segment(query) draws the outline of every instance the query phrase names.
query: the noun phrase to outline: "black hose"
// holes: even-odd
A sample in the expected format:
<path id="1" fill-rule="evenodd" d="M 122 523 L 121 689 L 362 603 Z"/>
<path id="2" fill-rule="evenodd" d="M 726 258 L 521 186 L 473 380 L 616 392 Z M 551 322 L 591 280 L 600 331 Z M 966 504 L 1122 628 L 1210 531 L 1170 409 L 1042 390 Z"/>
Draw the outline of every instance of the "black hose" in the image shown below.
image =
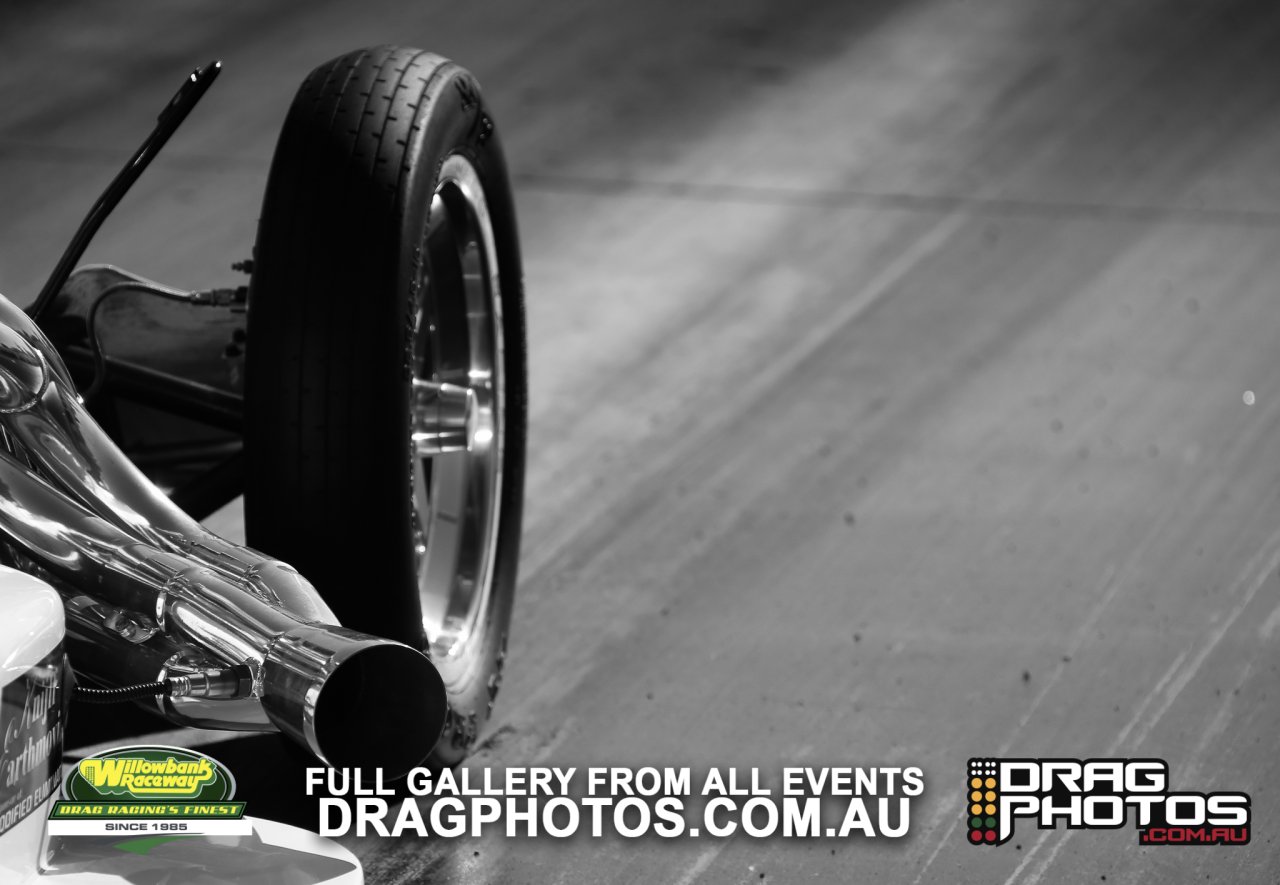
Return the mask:
<path id="1" fill-rule="evenodd" d="M 171 688 L 167 682 L 154 682 L 108 689 L 100 689 L 88 688 L 78 684 L 74 686 L 73 699 L 82 703 L 97 704 L 110 704 L 126 702 L 142 698 L 170 694 Z"/>
<path id="2" fill-rule="evenodd" d="M 59 293 L 99 227 L 178 127 L 211 84 L 221 70 L 221 62 L 215 61 L 195 70 L 186 80 L 159 116 L 154 130 L 94 204 L 35 300 L 27 309 L 29 315 L 37 322 Z"/>

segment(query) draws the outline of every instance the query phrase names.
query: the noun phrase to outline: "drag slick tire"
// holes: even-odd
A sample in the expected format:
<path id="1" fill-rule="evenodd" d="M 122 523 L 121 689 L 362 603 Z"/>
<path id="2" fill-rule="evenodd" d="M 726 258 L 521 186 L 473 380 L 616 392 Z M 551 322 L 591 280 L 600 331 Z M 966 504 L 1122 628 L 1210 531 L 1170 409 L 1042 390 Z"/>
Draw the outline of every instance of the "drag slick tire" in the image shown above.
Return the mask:
<path id="1" fill-rule="evenodd" d="M 438 768 L 461 762 L 490 715 L 501 677 L 516 579 L 522 510 L 527 390 L 521 266 L 513 201 L 499 138 L 475 81 L 467 71 L 438 56 L 407 48 L 381 47 L 344 55 L 316 69 L 302 85 L 285 120 L 268 181 L 255 251 L 248 310 L 245 436 L 246 463 L 245 521 L 248 544 L 294 565 L 314 583 L 343 625 L 426 649 L 445 681 L 451 710 L 444 732 L 427 763 Z"/>

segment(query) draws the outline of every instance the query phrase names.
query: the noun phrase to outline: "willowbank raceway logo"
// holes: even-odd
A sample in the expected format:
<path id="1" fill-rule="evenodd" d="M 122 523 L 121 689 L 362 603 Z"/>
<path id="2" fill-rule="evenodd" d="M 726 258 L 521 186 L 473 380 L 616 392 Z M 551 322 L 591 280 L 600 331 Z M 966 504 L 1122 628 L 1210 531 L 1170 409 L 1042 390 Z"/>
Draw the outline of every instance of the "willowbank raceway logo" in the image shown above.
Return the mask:
<path id="1" fill-rule="evenodd" d="M 1249 843 L 1251 826 L 1251 799 L 1245 792 L 1170 792 L 1168 763 L 1159 759 L 1018 759 L 970 758 L 966 783 L 967 839 L 973 845 L 1000 845 L 1011 839 L 1018 818 L 1034 821 L 1040 830 L 1053 828 L 1114 830 L 1134 826 L 1141 845 L 1241 845 Z"/>
<path id="2" fill-rule="evenodd" d="M 243 817 L 245 802 L 234 802 L 235 778 L 225 766 L 204 754 L 177 747 L 147 745 L 117 748 L 82 759 L 63 782 L 63 799 L 56 801 L 50 813 L 49 830 L 50 835 L 244 835 L 251 832 L 251 822 Z"/>

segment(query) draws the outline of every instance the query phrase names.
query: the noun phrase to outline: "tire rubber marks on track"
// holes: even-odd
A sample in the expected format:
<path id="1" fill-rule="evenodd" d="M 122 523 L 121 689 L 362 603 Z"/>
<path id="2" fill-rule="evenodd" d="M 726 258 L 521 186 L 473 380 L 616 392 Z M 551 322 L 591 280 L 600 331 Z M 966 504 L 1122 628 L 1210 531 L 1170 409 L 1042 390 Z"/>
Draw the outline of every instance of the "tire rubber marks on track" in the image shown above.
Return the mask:
<path id="1" fill-rule="evenodd" d="M 1140 746 L 1169 709 L 1269 579 L 1273 578 L 1280 567 L 1280 532 L 1274 533 L 1254 556 L 1231 588 L 1229 597 L 1239 599 L 1210 633 L 1206 642 L 1193 655 L 1186 649 L 1178 655 L 1107 750 L 1106 755 L 1113 756 L 1126 742 L 1132 749 Z M 1068 830 L 1063 833 L 1043 861 L 1023 880 L 1022 875 L 1053 831 L 1043 833 L 1003 885 L 1012 885 L 1016 882 L 1036 885 L 1076 831 Z M 1153 713 L 1144 720 L 1144 716 L 1153 703 L 1157 703 Z"/>

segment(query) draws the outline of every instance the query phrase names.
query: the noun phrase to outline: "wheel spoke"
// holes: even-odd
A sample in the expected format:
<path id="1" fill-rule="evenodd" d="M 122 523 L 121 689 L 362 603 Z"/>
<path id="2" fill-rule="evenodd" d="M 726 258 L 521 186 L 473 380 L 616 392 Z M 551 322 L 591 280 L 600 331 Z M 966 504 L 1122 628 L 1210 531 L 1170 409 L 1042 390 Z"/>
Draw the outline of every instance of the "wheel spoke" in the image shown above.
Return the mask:
<path id="1" fill-rule="evenodd" d="M 475 394 L 470 388 L 455 384 L 413 379 L 411 415 L 411 437 L 417 457 L 432 457 L 443 453 L 469 451 L 477 412 Z"/>
<path id="2" fill-rule="evenodd" d="M 502 494 L 505 399 L 501 301 L 493 230 L 478 173 L 462 154 L 453 154 L 441 166 L 424 245 L 428 256 L 425 295 L 415 321 L 414 374 L 411 408 L 412 456 L 427 482 L 414 486 L 418 573 L 422 621 L 433 659 L 448 683 L 453 677 L 470 678 L 468 663 L 485 634 L 495 575 Z"/>
<path id="3" fill-rule="evenodd" d="M 412 467 L 412 521 L 411 528 L 416 570 L 421 573 L 425 564 L 427 551 L 427 528 L 430 518 L 431 501 L 428 492 L 428 481 L 426 473 L 430 468 L 430 464 L 424 460 L 415 458 Z"/>

